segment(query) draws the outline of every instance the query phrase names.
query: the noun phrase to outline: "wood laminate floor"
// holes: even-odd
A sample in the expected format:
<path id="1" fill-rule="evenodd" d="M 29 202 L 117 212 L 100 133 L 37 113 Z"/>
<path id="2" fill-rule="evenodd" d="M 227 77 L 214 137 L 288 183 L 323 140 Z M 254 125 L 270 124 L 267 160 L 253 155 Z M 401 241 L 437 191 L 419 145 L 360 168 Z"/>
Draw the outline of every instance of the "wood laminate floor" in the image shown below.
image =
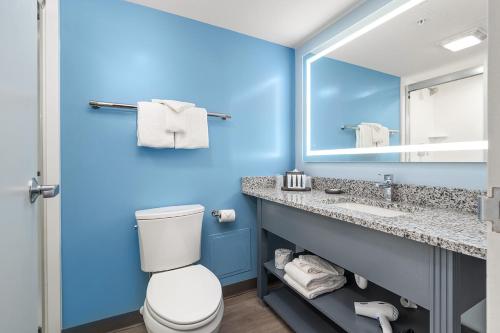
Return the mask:
<path id="1" fill-rule="evenodd" d="M 232 333 L 236 332 L 241 333 L 291 333 L 292 331 L 288 326 L 257 298 L 256 291 L 250 291 L 243 294 L 226 298 L 224 302 L 225 309 L 222 323 L 220 333 Z M 144 324 L 138 324 L 130 327 L 114 331 L 109 333 L 147 333 Z"/>

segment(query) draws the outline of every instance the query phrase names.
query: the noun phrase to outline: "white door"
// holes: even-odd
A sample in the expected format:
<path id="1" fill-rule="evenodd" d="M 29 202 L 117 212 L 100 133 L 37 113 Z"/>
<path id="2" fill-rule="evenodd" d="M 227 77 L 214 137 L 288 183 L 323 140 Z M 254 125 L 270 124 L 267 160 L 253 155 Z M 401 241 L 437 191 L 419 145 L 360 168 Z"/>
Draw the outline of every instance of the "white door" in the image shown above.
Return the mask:
<path id="1" fill-rule="evenodd" d="M 29 181 L 37 175 L 39 142 L 38 119 L 38 94 L 37 49 L 38 38 L 37 25 L 37 0 L 17 0 L 13 1 L 1 0 L 0 7 L 0 193 L 0 332 L 19 333 L 36 333 L 41 323 L 40 260 L 41 247 L 40 242 L 41 219 L 39 215 L 39 204 L 30 202 L 28 187 Z M 44 196 L 50 196 L 50 190 L 55 188 L 42 188 Z"/>
<path id="2" fill-rule="evenodd" d="M 489 141 L 488 164 L 488 188 L 500 187 L 500 1 L 496 0 L 489 0 L 488 37 L 489 48 L 488 61 L 488 137 Z M 492 333 L 496 333 L 500 332 L 500 227 L 495 228 L 489 223 L 488 230 L 487 278 L 487 332 Z"/>

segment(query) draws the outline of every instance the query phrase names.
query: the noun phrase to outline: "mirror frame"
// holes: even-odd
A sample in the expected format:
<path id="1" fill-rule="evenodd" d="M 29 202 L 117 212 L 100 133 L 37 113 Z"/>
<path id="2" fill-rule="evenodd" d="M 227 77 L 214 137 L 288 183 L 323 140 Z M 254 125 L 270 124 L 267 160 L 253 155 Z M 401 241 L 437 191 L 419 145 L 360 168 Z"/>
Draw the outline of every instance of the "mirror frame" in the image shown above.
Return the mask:
<path id="1" fill-rule="evenodd" d="M 336 162 L 321 159 L 320 157 L 346 155 L 365 155 L 370 154 L 393 153 L 429 152 L 444 151 L 463 151 L 488 150 L 488 140 L 427 144 L 361 148 L 349 148 L 331 149 L 311 150 L 311 65 L 324 56 L 356 39 L 427 0 L 394 0 L 334 36 L 320 46 L 310 51 L 307 55 L 303 57 L 304 76 L 303 95 L 302 120 L 303 140 L 303 158 L 304 162 L 317 162 L 321 161 L 332 162 Z"/>

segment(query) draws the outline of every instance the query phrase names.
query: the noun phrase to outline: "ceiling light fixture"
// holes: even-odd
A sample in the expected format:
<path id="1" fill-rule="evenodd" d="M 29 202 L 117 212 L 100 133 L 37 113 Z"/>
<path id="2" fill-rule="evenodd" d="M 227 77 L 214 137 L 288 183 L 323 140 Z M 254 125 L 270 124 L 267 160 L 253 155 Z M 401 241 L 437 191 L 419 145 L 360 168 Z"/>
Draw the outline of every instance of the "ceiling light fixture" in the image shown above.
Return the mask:
<path id="1" fill-rule="evenodd" d="M 417 25 L 422 26 L 420 25 L 424 25 L 427 21 L 427 20 L 426 18 L 422 18 L 418 20 L 417 21 Z"/>
<path id="2" fill-rule="evenodd" d="M 441 43 L 441 46 L 446 49 L 453 52 L 457 52 L 465 49 L 479 44 L 487 38 L 487 34 L 480 28 L 477 28 L 461 34 L 448 39 Z"/>

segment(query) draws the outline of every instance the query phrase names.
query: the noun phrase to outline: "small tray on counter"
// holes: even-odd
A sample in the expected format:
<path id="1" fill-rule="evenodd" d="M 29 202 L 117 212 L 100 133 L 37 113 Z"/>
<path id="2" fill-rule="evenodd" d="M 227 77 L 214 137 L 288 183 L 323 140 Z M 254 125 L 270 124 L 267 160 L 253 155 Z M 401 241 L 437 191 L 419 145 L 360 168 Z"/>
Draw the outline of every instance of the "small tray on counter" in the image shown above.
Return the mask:
<path id="1" fill-rule="evenodd" d="M 281 188 L 282 191 L 287 191 L 304 192 L 311 191 L 311 187 L 299 188 L 290 188 L 283 186 Z"/>

